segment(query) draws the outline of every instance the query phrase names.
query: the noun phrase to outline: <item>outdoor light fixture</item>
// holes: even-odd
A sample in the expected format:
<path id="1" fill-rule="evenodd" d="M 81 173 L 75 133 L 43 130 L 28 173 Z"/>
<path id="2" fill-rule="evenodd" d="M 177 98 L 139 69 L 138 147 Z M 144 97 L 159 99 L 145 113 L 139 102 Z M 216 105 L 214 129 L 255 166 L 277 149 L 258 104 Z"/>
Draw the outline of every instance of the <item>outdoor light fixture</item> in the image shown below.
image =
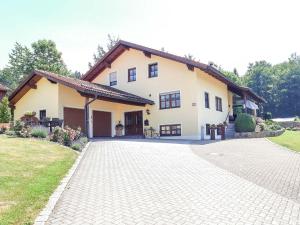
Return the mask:
<path id="1" fill-rule="evenodd" d="M 146 110 L 147 115 L 150 115 L 150 111 L 151 110 L 147 109 Z"/>

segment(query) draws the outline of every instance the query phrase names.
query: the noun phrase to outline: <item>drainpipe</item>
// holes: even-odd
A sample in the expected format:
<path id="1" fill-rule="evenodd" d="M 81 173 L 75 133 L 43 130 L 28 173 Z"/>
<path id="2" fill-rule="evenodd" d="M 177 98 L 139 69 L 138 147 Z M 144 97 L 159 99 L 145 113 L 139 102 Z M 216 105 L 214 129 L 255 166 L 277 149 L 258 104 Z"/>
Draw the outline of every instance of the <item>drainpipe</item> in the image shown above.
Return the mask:
<path id="1" fill-rule="evenodd" d="M 96 100 L 97 100 L 97 97 L 99 96 L 95 95 L 95 97 L 91 100 L 89 102 L 89 98 L 87 97 L 86 96 L 85 108 L 84 106 L 85 112 L 85 127 L 87 138 L 90 139 L 90 134 L 89 117 L 90 119 L 89 112 L 89 105 Z"/>

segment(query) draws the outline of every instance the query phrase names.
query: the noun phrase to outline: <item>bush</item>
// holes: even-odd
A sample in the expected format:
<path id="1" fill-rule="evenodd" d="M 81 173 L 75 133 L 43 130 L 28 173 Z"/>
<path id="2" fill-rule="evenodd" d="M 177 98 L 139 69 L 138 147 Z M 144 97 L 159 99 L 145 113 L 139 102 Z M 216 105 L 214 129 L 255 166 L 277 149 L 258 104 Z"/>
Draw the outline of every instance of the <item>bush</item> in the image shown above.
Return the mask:
<path id="1" fill-rule="evenodd" d="M 47 128 L 39 126 L 40 127 L 36 127 L 32 128 L 31 132 L 31 136 L 38 138 L 46 138 L 48 134 L 48 132 Z"/>
<path id="2" fill-rule="evenodd" d="M 267 120 L 271 120 L 272 118 L 272 113 L 270 112 L 266 112 L 264 115 L 264 119 Z"/>
<path id="3" fill-rule="evenodd" d="M 72 149 L 78 151 L 82 150 L 81 149 L 81 147 L 80 143 L 73 143 L 71 146 Z"/>
<path id="4" fill-rule="evenodd" d="M 237 117 L 235 121 L 235 130 L 238 132 L 253 132 L 255 130 L 256 124 L 255 120 L 251 115 L 244 113 L 240 113 Z"/>
<path id="5" fill-rule="evenodd" d="M 9 122 L 11 119 L 11 111 L 9 107 L 9 101 L 7 97 L 4 97 L 0 103 L 0 123 L 9 123 Z"/>
<path id="6" fill-rule="evenodd" d="M 265 123 L 266 127 L 265 125 L 265 130 L 272 131 L 281 130 L 282 128 L 279 123 L 272 120 L 266 120 Z"/>
<path id="7" fill-rule="evenodd" d="M 11 136 L 16 136 L 16 135 L 15 131 L 11 130 L 9 130 L 5 132 L 6 135 Z"/>
<path id="8" fill-rule="evenodd" d="M 71 146 L 72 142 L 76 141 L 77 140 L 81 137 L 81 129 L 79 128 L 76 130 L 70 128 L 66 126 L 65 129 L 64 129 L 60 127 L 55 127 L 52 135 L 50 138 L 51 141 L 56 142 L 57 142 L 66 146 Z"/>
<path id="9" fill-rule="evenodd" d="M 297 115 L 294 119 L 295 122 L 300 122 L 300 119 Z"/>

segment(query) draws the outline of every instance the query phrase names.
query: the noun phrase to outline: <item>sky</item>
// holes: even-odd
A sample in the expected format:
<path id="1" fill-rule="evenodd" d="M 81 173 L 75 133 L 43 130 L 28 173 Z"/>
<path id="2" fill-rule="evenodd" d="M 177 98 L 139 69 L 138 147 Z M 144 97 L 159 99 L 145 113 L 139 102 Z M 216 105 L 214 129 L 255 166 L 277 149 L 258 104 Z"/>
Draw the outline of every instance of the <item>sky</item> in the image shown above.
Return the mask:
<path id="1" fill-rule="evenodd" d="M 121 39 L 157 49 L 165 48 L 169 53 L 180 55 L 191 54 L 204 63 L 211 61 L 219 65 L 224 69 L 232 71 L 236 67 L 240 75 L 244 74 L 249 63 L 261 60 L 266 60 L 273 64 L 287 60 L 290 55 L 295 52 L 300 53 L 300 16 L 299 12 L 300 6 L 300 0 L 180 0 L 110 0 L 106 1 L 100 0 L 0 0 L 0 70 L 8 63 L 8 55 L 16 42 L 29 46 L 32 42 L 42 39 L 51 39 L 55 42 L 68 68 L 74 71 L 86 72 L 88 68 L 88 62 L 91 61 L 98 44 L 106 45 L 107 34 L 118 35 Z"/>

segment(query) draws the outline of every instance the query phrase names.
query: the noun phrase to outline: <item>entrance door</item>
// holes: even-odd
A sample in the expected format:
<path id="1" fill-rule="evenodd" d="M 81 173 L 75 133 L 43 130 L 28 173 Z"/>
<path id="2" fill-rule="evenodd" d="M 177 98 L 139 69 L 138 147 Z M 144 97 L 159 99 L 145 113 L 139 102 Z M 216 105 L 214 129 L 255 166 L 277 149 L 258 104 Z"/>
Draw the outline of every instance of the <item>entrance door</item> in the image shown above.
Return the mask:
<path id="1" fill-rule="evenodd" d="M 93 136 L 96 137 L 111 137 L 112 130 L 111 127 L 111 114 L 110 112 L 98 111 L 93 111 Z"/>
<path id="2" fill-rule="evenodd" d="M 135 111 L 133 112 L 126 112 L 125 115 L 125 135 L 143 135 L 143 116 L 142 111 Z"/>

